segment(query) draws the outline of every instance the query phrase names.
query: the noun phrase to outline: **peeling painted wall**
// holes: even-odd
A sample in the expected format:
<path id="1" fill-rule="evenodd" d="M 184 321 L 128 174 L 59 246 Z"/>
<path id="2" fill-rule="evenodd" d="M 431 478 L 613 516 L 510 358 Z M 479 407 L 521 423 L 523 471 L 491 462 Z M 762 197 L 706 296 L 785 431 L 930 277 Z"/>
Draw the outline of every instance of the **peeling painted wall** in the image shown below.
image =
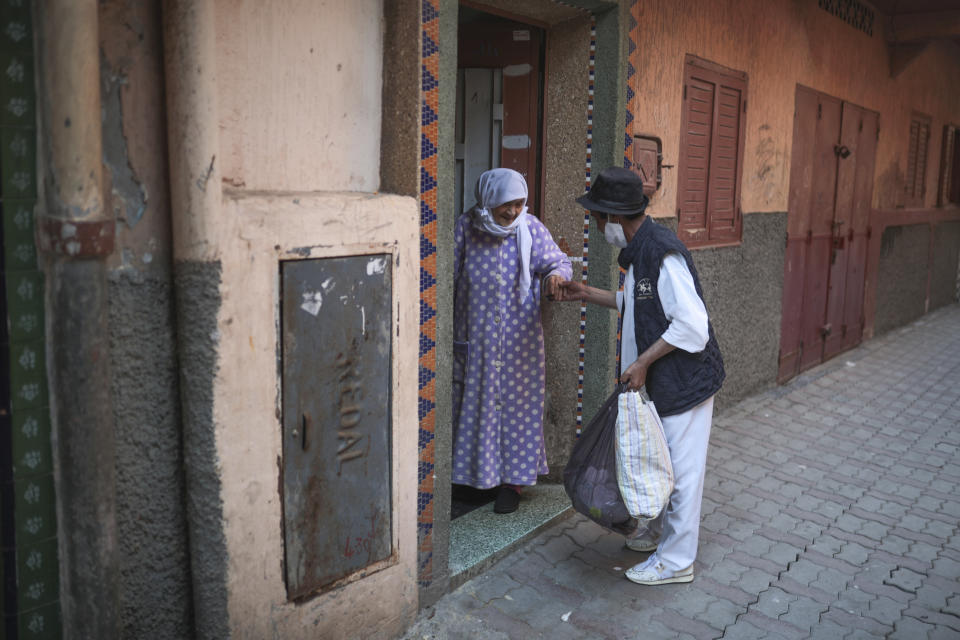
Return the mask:
<path id="1" fill-rule="evenodd" d="M 185 638 L 194 636 L 191 580 L 184 499 L 183 461 L 171 260 L 171 227 L 168 189 L 160 1 L 105 0 L 100 5 L 101 84 L 106 203 L 117 219 L 115 252 L 108 262 L 110 347 L 117 455 L 117 510 L 121 573 L 119 587 L 121 638 L 157 637 Z"/>
<path id="2" fill-rule="evenodd" d="M 245 190 L 279 190 L 302 191 L 323 190 L 375 192 L 379 186 L 380 130 L 382 73 L 383 0 L 336 0 L 320 3 L 308 0 L 281 3 L 216 1 L 217 37 L 217 67 L 221 129 L 221 170 L 225 184 Z"/>
<path id="3" fill-rule="evenodd" d="M 928 164 L 926 206 L 934 205 L 943 126 L 960 118 L 960 83 L 947 81 L 960 73 L 960 48 L 950 42 L 934 42 L 897 77 L 891 79 L 883 18 L 878 14 L 871 37 L 819 8 L 816 1 L 707 0 L 679 3 L 669 0 L 642 0 L 639 4 L 641 26 L 635 89 L 640 97 L 633 133 L 662 136 L 665 164 L 678 164 L 681 114 L 683 59 L 689 53 L 748 74 L 746 129 L 742 189 L 743 212 L 778 212 L 787 211 L 795 92 L 798 83 L 880 113 L 880 133 L 875 174 L 874 207 L 883 208 L 903 205 L 903 187 L 911 110 L 918 110 L 933 117 Z M 656 216 L 676 215 L 677 168 L 664 170 L 664 185 L 652 199 L 651 212 Z"/>
<path id="4" fill-rule="evenodd" d="M 196 381 L 183 374 L 188 510 L 199 636 L 312 638 L 395 637 L 416 614 L 417 588 L 418 207 L 414 197 L 380 194 L 383 42 L 413 31 L 408 23 L 383 25 L 383 2 L 217 3 L 202 29 L 215 32 L 215 47 L 196 49 L 196 55 L 210 55 L 217 79 L 198 90 L 209 91 L 216 133 L 206 140 L 223 176 L 208 210 L 183 212 L 197 228 L 202 249 L 197 266 L 219 265 L 213 323 L 181 347 L 183 372 L 193 365 L 192 345 L 208 347 L 215 361 L 195 368 Z M 312 584 L 305 595 L 287 590 L 287 562 L 310 562 L 310 546 L 303 559 L 285 541 L 306 531 L 284 530 L 284 495 L 310 489 L 319 469 L 306 469 L 307 488 L 285 473 L 284 451 L 298 430 L 285 412 L 292 389 L 282 386 L 283 335 L 279 278 L 283 261 L 392 253 L 389 557 L 344 576 L 336 585 Z M 404 77 L 417 77 L 420 39 L 404 41 Z M 320 507 L 326 517 L 348 520 L 350 506 L 335 501 Z M 398 188 L 410 188 L 404 162 L 386 168 Z M 172 153 L 190 155 L 185 131 L 172 136 Z M 367 387 L 354 392 L 357 403 L 380 402 Z M 398 102 L 419 116 L 419 102 L 398 95 Z M 196 193 L 175 191 L 175 211 Z M 210 396 L 195 397 L 195 386 L 210 383 Z M 182 107 L 175 90 L 170 97 L 172 111 Z M 331 428 L 329 421 L 319 417 L 312 428 Z M 190 323 L 189 315 L 178 315 L 178 325 Z"/>
<path id="5" fill-rule="evenodd" d="M 107 203 L 117 219 L 116 243 L 119 247 L 111 263 L 112 268 L 129 267 L 163 274 L 170 270 L 171 242 L 170 208 L 166 148 L 166 123 L 160 2 L 156 0 L 141 3 L 130 0 L 108 0 L 100 4 L 101 72 L 101 90 L 104 115 L 103 126 Z"/>
<path id="6" fill-rule="evenodd" d="M 248 429 L 277 446 L 276 402 L 280 382 L 262 383 L 276 373 L 275 310 L 276 247 L 293 245 L 292 235 L 278 241 L 293 220 L 310 220 L 296 235 L 295 243 L 314 244 L 331 240 L 330 223 L 348 230 L 340 237 L 350 237 L 351 221 L 338 218 L 350 205 L 326 200 L 319 211 L 294 205 L 283 221 L 269 217 L 241 232 L 197 211 L 214 252 L 237 260 L 181 261 L 174 270 L 168 169 L 161 3 L 106 0 L 100 4 L 104 156 L 108 202 L 117 220 L 117 250 L 110 260 L 111 361 L 118 440 L 118 527 L 121 543 L 122 637 L 262 637 L 263 625 L 274 625 L 286 637 L 306 634 L 321 616 L 345 638 L 356 619 L 332 611 L 347 604 L 320 597 L 305 607 L 288 605 L 284 591 L 277 469 L 279 448 L 234 448 L 224 429 Z M 383 4 L 339 2 L 332 6 L 299 1 L 279 11 L 267 5 L 218 3 L 216 14 L 220 139 L 217 161 L 227 187 L 237 194 L 250 193 L 253 208 L 266 191 L 375 191 L 379 187 Z M 401 561 L 359 585 L 396 584 L 397 600 L 375 598 L 380 615 L 370 617 L 371 628 L 399 628 L 415 606 L 414 554 L 410 542 L 414 512 L 408 499 L 396 497 Z M 382 220 L 388 230 L 414 217 L 410 198 L 369 202 L 362 211 L 366 220 Z M 222 307 L 263 300 L 256 330 L 239 342 L 218 339 L 245 323 L 223 318 Z M 259 346 L 260 369 L 218 367 L 222 360 L 251 362 L 247 344 Z M 270 579 L 254 587 L 247 572 L 252 565 L 238 556 L 266 563 Z M 404 286 L 410 288 L 415 263 L 409 258 L 414 243 L 404 235 Z M 414 473 L 413 457 L 393 455 L 408 461 L 394 478 L 397 492 Z M 265 285 L 261 296 L 229 296 L 254 280 Z M 239 394 L 226 391 L 239 381 L 256 381 L 256 392 Z M 407 421 L 417 413 L 403 392 L 397 395 Z M 254 246 L 272 257 L 251 263 L 245 257 Z M 402 305 L 404 331 L 410 330 L 410 303 Z M 250 599 L 271 612 L 251 617 Z M 237 265 L 252 269 L 255 276 L 237 278 Z M 413 447 L 417 438 L 398 437 L 398 447 Z M 265 420 L 249 420 L 256 400 Z M 413 184 L 400 165 L 391 174 Z M 252 513 L 257 509 L 272 509 L 267 519 Z M 404 346 L 404 368 L 410 369 L 409 350 Z"/>

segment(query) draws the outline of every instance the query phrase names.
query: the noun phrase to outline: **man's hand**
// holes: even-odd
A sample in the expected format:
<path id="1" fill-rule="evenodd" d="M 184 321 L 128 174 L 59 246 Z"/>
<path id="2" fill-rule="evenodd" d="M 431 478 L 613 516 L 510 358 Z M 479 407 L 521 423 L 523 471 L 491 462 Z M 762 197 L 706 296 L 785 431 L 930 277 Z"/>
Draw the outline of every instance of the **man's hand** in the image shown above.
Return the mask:
<path id="1" fill-rule="evenodd" d="M 648 368 L 648 365 L 644 363 L 642 359 L 638 358 L 620 375 L 620 382 L 625 384 L 628 391 L 638 391 L 644 386 Z"/>
<path id="2" fill-rule="evenodd" d="M 559 283 L 557 301 L 582 301 L 586 294 L 586 286 L 580 281 L 563 281 Z"/>
<path id="3" fill-rule="evenodd" d="M 673 351 L 675 347 L 667 342 L 662 338 L 658 338 L 649 348 L 639 355 L 637 359 L 626 368 L 621 375 L 620 382 L 627 385 L 627 389 L 635 391 L 640 389 L 645 383 L 647 373 L 650 366 L 660 358 Z"/>
<path id="4" fill-rule="evenodd" d="M 586 302 L 614 309 L 616 308 L 616 293 L 586 285 L 580 281 L 572 280 L 560 282 L 557 300 L 565 302 L 573 301 Z"/>

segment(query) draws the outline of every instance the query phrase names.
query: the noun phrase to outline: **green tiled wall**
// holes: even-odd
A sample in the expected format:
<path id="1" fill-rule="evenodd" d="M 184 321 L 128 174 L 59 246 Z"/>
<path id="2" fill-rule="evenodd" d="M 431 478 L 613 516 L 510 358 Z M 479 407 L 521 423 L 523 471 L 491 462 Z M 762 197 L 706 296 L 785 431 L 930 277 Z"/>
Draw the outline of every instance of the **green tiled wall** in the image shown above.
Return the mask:
<path id="1" fill-rule="evenodd" d="M 0 0 L 0 208 L 2 212 L 2 241 L 5 327 L 2 331 L 3 377 L 5 405 L 0 410 L 0 442 L 9 454 L 0 459 L 2 527 L 2 624 L 0 631 L 1 640 L 37 640 L 61 637 L 54 484 L 52 471 L 50 429 L 43 318 L 44 278 L 38 267 L 34 235 L 34 209 L 37 192 L 36 147 L 36 110 L 32 26 L 29 0 Z"/>

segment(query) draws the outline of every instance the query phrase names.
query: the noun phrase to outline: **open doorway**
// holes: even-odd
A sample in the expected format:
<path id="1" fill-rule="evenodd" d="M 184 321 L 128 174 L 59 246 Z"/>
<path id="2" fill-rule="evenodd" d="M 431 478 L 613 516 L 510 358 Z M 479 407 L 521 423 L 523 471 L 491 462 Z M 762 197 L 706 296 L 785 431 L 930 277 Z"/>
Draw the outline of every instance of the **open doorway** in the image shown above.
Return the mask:
<path id="1" fill-rule="evenodd" d="M 524 176 L 528 187 L 528 210 L 543 220 L 545 159 L 543 149 L 548 25 L 471 2 L 461 2 L 459 6 L 457 78 L 455 116 L 454 212 L 458 216 L 475 204 L 475 185 L 482 172 L 499 167 L 510 168 Z M 556 477 L 562 469 L 562 465 L 550 476 L 540 476 L 535 485 L 524 487 L 520 508 L 513 513 L 495 514 L 492 507 L 499 489 L 479 490 L 456 484 L 451 484 L 449 566 L 452 587 L 459 584 L 501 557 L 513 544 L 534 534 L 559 515 L 568 512 L 570 503 Z"/>

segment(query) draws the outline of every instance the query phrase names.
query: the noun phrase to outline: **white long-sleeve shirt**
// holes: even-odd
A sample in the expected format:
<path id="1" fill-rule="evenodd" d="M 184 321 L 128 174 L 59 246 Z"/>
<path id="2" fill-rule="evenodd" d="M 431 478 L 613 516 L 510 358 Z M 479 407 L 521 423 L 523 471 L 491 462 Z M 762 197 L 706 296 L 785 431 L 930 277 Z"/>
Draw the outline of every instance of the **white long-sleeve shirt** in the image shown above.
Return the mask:
<path id="1" fill-rule="evenodd" d="M 682 255 L 671 251 L 663 259 L 657 283 L 657 294 L 666 317 L 670 324 L 661 337 L 669 344 L 679 349 L 694 353 L 704 350 L 709 338 L 707 313 L 703 302 L 697 293 L 692 276 Z M 624 291 L 633 292 L 635 287 L 632 264 L 627 270 L 623 289 L 617 292 L 617 305 L 622 311 L 621 350 L 621 371 L 625 369 L 637 359 L 638 353 L 634 324 L 633 295 L 624 296 Z"/>

